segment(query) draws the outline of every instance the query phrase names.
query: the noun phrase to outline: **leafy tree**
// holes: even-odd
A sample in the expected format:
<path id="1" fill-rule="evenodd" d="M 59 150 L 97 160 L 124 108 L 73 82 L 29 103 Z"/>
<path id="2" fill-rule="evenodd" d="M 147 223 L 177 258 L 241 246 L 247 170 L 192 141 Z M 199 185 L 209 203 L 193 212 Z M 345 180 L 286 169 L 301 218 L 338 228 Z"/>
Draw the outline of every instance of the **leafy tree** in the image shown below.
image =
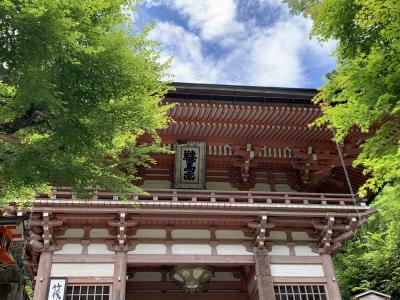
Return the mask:
<path id="1" fill-rule="evenodd" d="M 346 141 L 346 136 L 352 128 L 357 127 L 366 133 L 370 133 L 369 138 L 361 145 L 362 151 L 354 164 L 362 166 L 369 178 L 359 191 L 362 196 L 369 191 L 378 192 L 384 185 L 388 185 L 375 202 L 381 214 L 373 217 L 366 226 L 366 234 L 360 232 L 356 239 L 348 243 L 344 251 L 336 256 L 335 261 L 345 300 L 350 299 L 350 295 L 358 290 L 370 288 L 388 292 L 399 292 L 400 272 L 399 258 L 400 248 L 399 222 L 400 208 L 400 75 L 400 2 L 396 0 L 284 0 L 294 13 L 300 13 L 313 19 L 313 29 L 312 34 L 322 41 L 333 39 L 337 41 L 337 69 L 328 76 L 326 84 L 321 88 L 315 100 L 322 108 L 323 116 L 314 123 L 319 126 L 324 125 L 334 129 L 336 133 L 335 139 L 339 142 Z"/>
<path id="2" fill-rule="evenodd" d="M 156 44 L 146 39 L 149 27 L 140 32 L 135 31 L 132 14 L 135 9 L 135 0 L 83 0 L 79 1 L 49 0 L 1 0 L 0 5 L 0 182 L 2 204 L 17 199 L 23 203 L 38 192 L 49 190 L 50 186 L 71 186 L 80 193 L 85 187 L 106 188 L 122 194 L 138 190 L 132 183 L 136 167 L 150 162 L 149 153 L 163 150 L 155 145 L 139 146 L 136 142 L 137 137 L 146 133 L 158 140 L 156 130 L 165 127 L 168 121 L 166 114 L 168 107 L 158 105 L 170 87 L 165 81 L 167 64 L 160 64 Z"/>
<path id="3" fill-rule="evenodd" d="M 375 192 L 387 182 L 398 185 L 400 181 L 400 39 L 400 2 L 396 0 L 285 0 L 292 8 L 292 13 L 300 12 L 313 19 L 313 29 L 312 34 L 322 41 L 333 39 L 338 43 L 336 53 L 337 59 L 337 69 L 329 76 L 329 80 L 320 90 L 315 102 L 320 104 L 324 114 L 315 124 L 320 125 L 326 124 L 336 130 L 336 141 L 342 141 L 353 127 L 359 127 L 364 133 L 374 129 L 373 135 L 362 146 L 362 152 L 354 164 L 362 166 L 371 176 L 360 191 L 364 195 L 368 189 Z"/>
<path id="4" fill-rule="evenodd" d="M 333 258 L 343 297 L 350 300 L 352 295 L 367 289 L 373 289 L 391 294 L 393 300 L 400 299 L 399 291 L 400 287 L 400 200 L 400 189 L 388 185 L 377 198 L 374 202 L 373 206 L 378 207 L 379 213 L 372 216 L 364 228 L 357 233 L 355 239 L 347 243 L 345 248 Z"/>

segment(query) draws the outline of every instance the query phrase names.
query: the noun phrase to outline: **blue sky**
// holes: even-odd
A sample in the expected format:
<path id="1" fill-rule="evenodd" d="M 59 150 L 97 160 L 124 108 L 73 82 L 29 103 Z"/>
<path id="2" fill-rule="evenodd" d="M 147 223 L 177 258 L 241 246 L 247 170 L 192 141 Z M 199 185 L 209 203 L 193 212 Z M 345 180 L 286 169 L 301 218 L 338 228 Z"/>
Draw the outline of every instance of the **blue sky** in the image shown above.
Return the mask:
<path id="1" fill-rule="evenodd" d="M 269 86 L 290 87 L 320 87 L 323 83 L 323 76 L 335 68 L 335 59 L 331 55 L 336 44 L 332 41 L 322 45 L 314 39 L 309 39 L 312 22 L 300 16 L 291 16 L 286 5 L 279 0 L 146 0 L 140 6 L 140 11 L 134 17 L 139 25 L 156 20 L 156 24 L 149 37 L 160 42 L 162 53 L 162 60 L 173 57 L 169 73 L 174 74 L 174 81 L 205 83 Z"/>

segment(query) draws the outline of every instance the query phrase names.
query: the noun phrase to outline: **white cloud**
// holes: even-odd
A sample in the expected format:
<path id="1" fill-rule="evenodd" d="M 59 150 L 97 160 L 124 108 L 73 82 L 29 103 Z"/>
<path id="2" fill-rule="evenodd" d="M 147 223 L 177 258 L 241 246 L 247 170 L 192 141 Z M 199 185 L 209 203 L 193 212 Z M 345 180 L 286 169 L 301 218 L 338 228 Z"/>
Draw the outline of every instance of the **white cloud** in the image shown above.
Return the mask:
<path id="1" fill-rule="evenodd" d="M 231 0 L 210 1 L 178 0 L 174 1 L 160 0 L 188 18 L 188 29 L 171 22 L 158 22 L 149 37 L 161 43 L 164 56 L 174 56 L 170 71 L 174 75 L 176 81 L 277 86 L 305 87 L 308 82 L 307 70 L 334 65 L 334 59 L 329 56 L 336 44 L 332 42 L 322 46 L 314 40 L 309 40 L 309 34 L 312 25 L 311 21 L 299 16 L 295 17 L 290 16 L 285 13 L 279 16 L 276 22 L 263 27 L 254 25 L 254 22 L 248 21 L 239 22 L 236 17 L 236 4 Z M 304 54 L 312 58 L 312 66 L 304 64 Z M 258 0 L 276 5 L 278 0 Z M 215 47 L 214 51 L 210 51 L 210 47 Z"/>
<path id="2" fill-rule="evenodd" d="M 149 7 L 164 5 L 174 10 L 186 18 L 191 29 L 198 31 L 201 37 L 206 40 L 211 40 L 219 38 L 223 39 L 230 35 L 245 31 L 244 25 L 241 23 L 236 21 L 236 14 L 237 8 L 235 0 L 220 0 L 216 1 L 212 0 L 144 0 L 144 6 Z"/>
<path id="3" fill-rule="evenodd" d="M 211 60 L 204 56 L 202 49 L 202 42 L 200 38 L 194 34 L 175 24 L 167 22 L 158 22 L 155 27 L 150 33 L 149 38 L 159 41 L 162 45 L 164 58 L 163 56 L 162 60 L 166 60 L 169 56 L 173 56 L 173 60 L 171 65 L 170 72 L 175 75 L 175 80 L 180 80 L 188 82 L 209 82 L 217 79 L 218 70 L 211 67 Z"/>
<path id="4" fill-rule="evenodd" d="M 244 25 L 236 21 L 236 3 L 232 0 L 220 0 L 216 1 L 210 0 L 175 0 L 173 5 L 178 12 L 186 16 L 189 24 L 192 28 L 200 30 L 201 37 L 207 40 L 218 38 L 234 33 L 242 32 L 244 29 Z"/>
<path id="5" fill-rule="evenodd" d="M 147 7 L 152 7 L 159 6 L 167 3 L 166 2 L 165 0 L 144 0 L 143 3 L 144 6 Z"/>
<path id="6" fill-rule="evenodd" d="M 303 45 L 304 39 L 304 35 L 301 29 L 301 25 L 294 22 L 287 21 L 278 23 L 264 32 L 258 34 L 255 38 L 249 53 L 250 64 L 252 67 L 250 80 L 256 84 L 278 85 L 293 86 L 302 80 L 301 68 L 301 64 L 299 60 L 299 53 Z"/>

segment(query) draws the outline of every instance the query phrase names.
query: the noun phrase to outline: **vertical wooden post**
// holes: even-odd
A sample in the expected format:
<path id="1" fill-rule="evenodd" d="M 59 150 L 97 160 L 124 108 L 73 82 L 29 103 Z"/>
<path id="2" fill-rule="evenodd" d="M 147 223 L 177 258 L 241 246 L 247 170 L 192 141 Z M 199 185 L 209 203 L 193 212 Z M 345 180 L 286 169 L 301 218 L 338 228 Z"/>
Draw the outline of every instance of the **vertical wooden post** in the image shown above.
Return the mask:
<path id="1" fill-rule="evenodd" d="M 254 247 L 255 263 L 255 268 L 257 280 L 258 300 L 271 300 L 275 299 L 275 296 L 273 284 L 271 272 L 269 260 L 268 250 L 264 248 L 260 249 Z"/>
<path id="2" fill-rule="evenodd" d="M 114 267 L 114 271 L 112 291 L 112 299 L 115 300 L 125 300 L 126 286 L 127 264 L 127 251 L 125 250 L 116 250 Z"/>
<path id="3" fill-rule="evenodd" d="M 46 249 L 41 253 L 39 263 L 36 279 L 34 293 L 34 300 L 46 300 L 46 295 L 48 287 L 51 272 L 52 260 L 52 253 L 51 251 Z"/>
<path id="4" fill-rule="evenodd" d="M 326 287 L 327 285 L 327 289 L 328 299 L 331 300 L 342 300 L 336 277 L 331 256 L 331 254 L 329 253 L 322 253 L 323 264 L 323 268 L 327 282 Z"/>

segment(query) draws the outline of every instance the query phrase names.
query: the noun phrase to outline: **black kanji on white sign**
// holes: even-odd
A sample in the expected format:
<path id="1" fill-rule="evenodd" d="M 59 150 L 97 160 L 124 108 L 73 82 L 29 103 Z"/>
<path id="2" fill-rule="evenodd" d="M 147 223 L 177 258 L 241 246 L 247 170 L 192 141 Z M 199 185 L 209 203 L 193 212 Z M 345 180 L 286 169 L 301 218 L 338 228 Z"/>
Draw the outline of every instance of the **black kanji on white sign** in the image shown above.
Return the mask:
<path id="1" fill-rule="evenodd" d="M 66 279 L 64 278 L 51 278 L 50 281 L 48 291 L 48 296 L 47 300 L 64 300 L 65 298 L 66 283 Z"/>

